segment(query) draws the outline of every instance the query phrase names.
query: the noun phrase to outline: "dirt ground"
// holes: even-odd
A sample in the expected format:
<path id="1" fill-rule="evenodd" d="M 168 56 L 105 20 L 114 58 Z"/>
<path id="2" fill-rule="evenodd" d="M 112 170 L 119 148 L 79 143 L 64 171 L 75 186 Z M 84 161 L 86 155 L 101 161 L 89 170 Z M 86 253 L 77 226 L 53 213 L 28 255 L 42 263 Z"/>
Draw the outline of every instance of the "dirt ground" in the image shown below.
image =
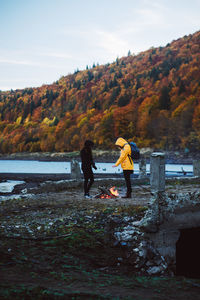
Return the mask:
<path id="1" fill-rule="evenodd" d="M 17 199 L 8 200 L 1 202 L 0 209 L 1 226 L 0 231 L 0 299 L 106 299 L 141 299 L 146 300 L 167 299 L 182 299 L 195 300 L 199 299 L 200 289 L 200 280 L 181 277 L 151 277 L 139 276 L 134 273 L 130 266 L 120 264 L 115 258 L 122 256 L 123 248 L 108 246 L 105 234 L 105 222 L 111 217 L 139 219 L 143 217 L 146 208 L 152 197 L 149 186 L 133 186 L 133 193 L 131 199 L 116 198 L 112 199 L 98 199 L 94 197 L 99 193 L 97 186 L 91 189 L 92 199 L 84 199 L 82 188 L 76 188 L 56 193 L 49 193 L 37 194 Z M 174 184 L 166 186 L 166 192 L 172 193 L 181 192 L 191 192 L 199 190 L 199 184 L 187 185 Z M 124 187 L 118 187 L 121 196 L 124 192 Z"/>

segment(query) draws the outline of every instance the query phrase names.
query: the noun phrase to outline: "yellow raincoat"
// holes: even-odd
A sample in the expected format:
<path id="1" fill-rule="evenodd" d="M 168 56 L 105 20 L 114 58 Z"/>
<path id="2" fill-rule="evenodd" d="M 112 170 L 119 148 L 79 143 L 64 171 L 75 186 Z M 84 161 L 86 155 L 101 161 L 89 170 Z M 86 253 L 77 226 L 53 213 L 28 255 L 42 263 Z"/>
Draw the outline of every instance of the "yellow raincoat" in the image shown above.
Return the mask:
<path id="1" fill-rule="evenodd" d="M 123 170 L 132 170 L 134 169 L 134 165 L 132 160 L 131 157 L 131 148 L 127 141 L 126 140 L 122 138 L 118 138 L 115 144 L 116 145 L 122 147 L 120 156 L 116 163 L 115 162 L 115 166 L 118 166 L 120 163 Z"/>

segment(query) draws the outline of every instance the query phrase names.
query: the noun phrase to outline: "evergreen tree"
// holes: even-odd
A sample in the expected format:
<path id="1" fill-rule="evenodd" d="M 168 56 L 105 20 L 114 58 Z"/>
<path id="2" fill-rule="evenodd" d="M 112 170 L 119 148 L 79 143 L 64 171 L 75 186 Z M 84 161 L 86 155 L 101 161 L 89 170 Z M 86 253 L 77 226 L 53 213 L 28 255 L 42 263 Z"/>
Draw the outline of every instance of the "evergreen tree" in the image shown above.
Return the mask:
<path id="1" fill-rule="evenodd" d="M 130 101 L 130 95 L 126 94 L 122 96 L 121 96 L 118 101 L 118 106 L 121 107 L 126 106 Z"/>
<path id="2" fill-rule="evenodd" d="M 161 95 L 159 99 L 159 106 L 162 111 L 162 109 L 166 110 L 169 110 L 170 108 L 170 101 L 169 88 L 166 86 L 164 86 L 161 91 Z"/>

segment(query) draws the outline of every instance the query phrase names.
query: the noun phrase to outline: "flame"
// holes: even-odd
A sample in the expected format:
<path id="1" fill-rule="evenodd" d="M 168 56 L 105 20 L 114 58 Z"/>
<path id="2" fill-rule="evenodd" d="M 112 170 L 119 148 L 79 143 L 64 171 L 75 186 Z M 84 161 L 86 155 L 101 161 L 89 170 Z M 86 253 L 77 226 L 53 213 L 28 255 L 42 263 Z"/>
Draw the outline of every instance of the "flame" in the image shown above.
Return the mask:
<path id="1" fill-rule="evenodd" d="M 115 189 L 115 186 L 114 186 L 112 187 L 111 187 L 109 191 L 110 191 L 112 195 L 117 196 L 115 197 L 119 196 L 118 190 Z"/>
<path id="2" fill-rule="evenodd" d="M 104 199 L 110 199 L 116 197 L 120 196 L 119 195 L 118 191 L 115 187 L 115 186 L 111 187 L 109 190 L 110 194 L 107 194 L 106 192 L 96 196 L 99 198 Z"/>
<path id="3" fill-rule="evenodd" d="M 111 196 L 104 194 L 99 198 L 104 199 L 110 199 L 111 197 Z"/>

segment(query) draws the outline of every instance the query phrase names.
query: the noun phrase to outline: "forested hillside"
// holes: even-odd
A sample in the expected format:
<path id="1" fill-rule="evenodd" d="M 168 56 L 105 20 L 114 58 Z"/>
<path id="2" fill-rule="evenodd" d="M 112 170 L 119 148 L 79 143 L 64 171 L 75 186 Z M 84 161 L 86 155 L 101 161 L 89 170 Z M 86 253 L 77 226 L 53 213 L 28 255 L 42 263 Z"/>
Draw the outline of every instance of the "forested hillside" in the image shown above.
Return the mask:
<path id="1" fill-rule="evenodd" d="M 79 150 L 86 138 L 92 139 L 98 148 L 107 149 L 113 147 L 116 137 L 121 136 L 127 139 L 136 141 L 139 147 L 151 147 L 169 150 L 183 149 L 187 148 L 191 151 L 200 151 L 200 31 L 192 35 L 186 36 L 170 43 L 164 47 L 152 48 L 137 55 L 129 53 L 127 57 L 117 58 L 115 62 L 105 65 L 94 65 L 83 71 L 77 71 L 73 74 L 61 78 L 56 82 L 50 85 L 44 85 L 40 87 L 4 92 L 0 92 L 0 153 L 22 152 L 53 151 L 59 152 Z"/>

